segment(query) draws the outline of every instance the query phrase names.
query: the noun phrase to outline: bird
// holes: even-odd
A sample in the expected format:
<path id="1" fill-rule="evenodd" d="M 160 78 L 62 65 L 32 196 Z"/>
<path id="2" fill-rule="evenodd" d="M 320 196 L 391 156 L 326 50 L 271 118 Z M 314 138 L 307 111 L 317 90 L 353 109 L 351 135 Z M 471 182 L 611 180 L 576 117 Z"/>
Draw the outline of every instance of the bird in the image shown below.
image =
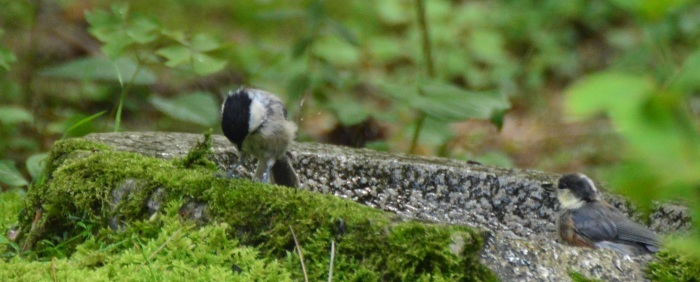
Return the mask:
<path id="1" fill-rule="evenodd" d="M 557 220 L 558 234 L 561 240 L 570 245 L 598 249 L 609 249 L 625 255 L 633 256 L 656 253 L 661 248 L 661 240 L 656 234 L 647 228 L 627 218 L 623 213 L 601 198 L 597 188 L 592 180 L 584 174 L 578 173 L 564 174 L 558 179 L 557 190 L 557 197 L 561 207 L 560 215 Z"/>
<path id="2" fill-rule="evenodd" d="M 293 157 L 288 150 L 290 144 L 295 139 L 298 126 L 288 119 L 285 105 L 277 96 L 267 91 L 246 87 L 242 87 L 234 91 L 230 91 L 226 96 L 222 104 L 220 117 L 222 131 L 229 141 L 235 145 L 238 150 L 240 158 L 229 173 L 231 177 L 236 168 L 250 157 L 257 159 L 257 166 L 254 177 L 258 181 L 293 187 L 299 187 L 299 180 L 292 165 Z"/>

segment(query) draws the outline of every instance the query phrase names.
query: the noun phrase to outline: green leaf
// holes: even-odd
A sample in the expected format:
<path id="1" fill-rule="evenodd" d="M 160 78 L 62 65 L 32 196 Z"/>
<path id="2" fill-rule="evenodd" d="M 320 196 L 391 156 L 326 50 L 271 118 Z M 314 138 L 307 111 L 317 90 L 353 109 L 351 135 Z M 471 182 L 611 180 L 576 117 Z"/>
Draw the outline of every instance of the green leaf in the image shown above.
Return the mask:
<path id="1" fill-rule="evenodd" d="M 13 125 L 25 122 L 29 123 L 33 122 L 33 117 L 31 113 L 27 110 L 23 108 L 19 107 L 5 106 L 0 106 L 0 123 L 7 125 Z"/>
<path id="2" fill-rule="evenodd" d="M 38 153 L 40 154 L 35 154 L 29 157 L 26 162 L 26 166 L 28 171 L 32 178 L 32 179 L 36 180 L 40 178 L 43 170 L 45 166 L 45 161 L 49 154 L 45 153 Z"/>
<path id="3" fill-rule="evenodd" d="M 578 81 L 566 91 L 566 108 L 568 113 L 575 116 L 588 117 L 604 112 L 619 117 L 631 115 L 651 92 L 654 88 L 654 84 L 652 80 L 647 78 L 635 75 L 624 73 L 608 71 L 590 75 Z"/>
<path id="4" fill-rule="evenodd" d="M 492 64 L 499 64 L 506 61 L 506 54 L 504 48 L 504 40 L 502 34 L 498 32 L 480 29 L 472 32 L 468 41 L 471 53 L 477 58 L 485 62 Z"/>
<path id="5" fill-rule="evenodd" d="M 678 74 L 671 82 L 672 87 L 678 91 L 682 93 L 691 93 L 694 91 L 700 90 L 700 48 L 698 48 L 690 55 L 686 58 L 680 71 Z"/>
<path id="6" fill-rule="evenodd" d="M 16 58 L 14 54 L 9 49 L 2 47 L 0 47 L 0 67 L 6 70 L 10 70 L 10 64 L 16 61 Z"/>
<path id="7" fill-rule="evenodd" d="M 413 18 L 414 12 L 413 14 L 410 4 L 405 3 L 408 1 L 390 0 L 386 0 L 382 1 L 377 1 L 377 10 L 378 18 L 383 22 L 390 25 L 395 25 L 406 24 L 410 22 Z"/>
<path id="8" fill-rule="evenodd" d="M 40 72 L 41 75 L 48 77 L 63 79 L 90 80 L 100 80 L 118 82 L 120 81 L 120 73 L 122 78 L 130 79 L 138 69 L 138 72 L 132 81 L 126 81 L 136 84 L 152 84 L 156 82 L 156 78 L 155 74 L 144 66 L 139 66 L 137 62 L 125 57 L 120 57 L 113 61 L 103 57 L 91 57 L 89 58 L 79 59 L 45 69 Z"/>
<path id="9" fill-rule="evenodd" d="M 344 39 L 346 42 L 354 46 L 358 46 L 359 42 L 356 36 L 349 31 L 343 24 L 339 22 L 329 18 L 327 21 L 330 26 L 340 38 Z"/>
<path id="10" fill-rule="evenodd" d="M 362 103 L 358 102 L 354 99 L 343 96 L 342 98 L 336 98 L 331 101 L 327 106 L 332 109 L 341 124 L 346 125 L 354 125 L 359 123 L 367 119 L 370 115 L 366 105 Z"/>
<path id="11" fill-rule="evenodd" d="M 141 18 L 134 19 L 133 25 L 128 29 L 127 34 L 136 42 L 142 44 L 150 43 L 158 38 L 158 33 L 159 25 L 155 21 L 145 18 L 141 17 Z"/>
<path id="12" fill-rule="evenodd" d="M 215 58 L 205 54 L 199 53 L 193 53 L 193 66 L 195 73 L 203 76 L 211 74 L 219 71 L 223 69 L 226 65 L 226 61 Z"/>
<path id="13" fill-rule="evenodd" d="M 180 65 L 189 63 L 191 58 L 191 51 L 187 47 L 177 44 L 169 46 L 160 49 L 155 53 L 167 59 L 166 66 L 171 67 L 175 67 Z"/>
<path id="14" fill-rule="evenodd" d="M 206 34 L 197 34 L 192 40 L 190 47 L 195 51 L 202 52 L 208 52 L 220 48 L 221 44 L 219 40 L 217 40 Z"/>
<path id="15" fill-rule="evenodd" d="M 129 11 L 129 5 L 125 3 L 115 3 L 110 6 L 111 12 L 116 16 L 121 19 L 126 19 L 128 15 Z"/>
<path id="16" fill-rule="evenodd" d="M 297 58 L 304 54 L 310 47 L 313 44 L 315 40 L 316 39 L 312 36 L 305 36 L 295 42 L 292 47 L 292 56 L 293 58 Z"/>
<path id="17" fill-rule="evenodd" d="M 4 183 L 10 186 L 24 186 L 29 185 L 27 181 L 17 169 L 15 165 L 14 161 L 6 160 L 0 160 L 0 182 Z"/>
<path id="18" fill-rule="evenodd" d="M 204 92 L 196 92 L 194 93 L 179 96 L 172 99 L 167 99 L 156 96 L 152 96 L 149 101 L 156 108 L 162 112 L 173 118 L 205 126 L 211 126 L 218 122 L 219 114 L 219 106 L 212 94 Z"/>
<path id="19" fill-rule="evenodd" d="M 324 59 L 329 62 L 334 66 L 347 67 L 351 67 L 359 64 L 360 58 L 360 51 L 356 48 L 337 37 L 324 37 L 315 44 L 314 50 L 314 54 Z"/>
<path id="20" fill-rule="evenodd" d="M 505 95 L 498 93 L 467 91 L 450 85 L 434 82 L 430 82 L 421 87 L 425 95 L 418 95 L 412 98 L 410 102 L 411 106 L 422 111 L 429 116 L 437 120 L 449 122 L 475 118 L 478 119 L 490 119 L 496 112 L 508 109 L 510 105 Z"/>
<path id="21" fill-rule="evenodd" d="M 11 240 L 10 242 L 9 239 L 7 239 L 4 235 L 0 234 L 0 245 L 10 244 Z"/>

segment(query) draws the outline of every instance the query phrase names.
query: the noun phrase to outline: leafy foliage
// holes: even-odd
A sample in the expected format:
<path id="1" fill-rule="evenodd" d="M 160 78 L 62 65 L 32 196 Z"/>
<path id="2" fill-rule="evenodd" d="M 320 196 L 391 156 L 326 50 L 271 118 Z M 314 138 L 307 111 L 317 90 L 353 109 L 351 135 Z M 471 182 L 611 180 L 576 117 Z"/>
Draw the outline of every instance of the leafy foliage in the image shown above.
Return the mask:
<path id="1" fill-rule="evenodd" d="M 653 201 L 681 200 L 692 208 L 695 220 L 700 210 L 700 196 L 697 192 L 700 187 L 700 122 L 697 111 L 692 105 L 700 86 L 695 82 L 690 82 L 700 71 L 698 60 L 700 49 L 696 49 L 680 65 L 674 68 L 660 70 L 653 76 L 638 74 L 628 70 L 606 71 L 586 76 L 567 90 L 567 109 L 571 114 L 587 118 L 604 113 L 618 129 L 625 142 L 622 163 L 608 170 L 607 177 L 617 190 L 627 195 L 643 208 L 648 209 Z M 700 258 L 700 231 L 696 228 L 688 238 L 670 240 L 669 247 L 681 250 L 688 255 Z M 658 11 L 669 12 L 676 8 L 679 3 L 667 2 L 650 14 L 649 5 L 640 3 L 630 4 L 624 7 L 636 11 L 641 21 L 648 19 L 659 20 Z M 658 22 L 645 22 L 644 28 L 656 29 Z M 659 34 L 650 33 L 651 40 Z"/>

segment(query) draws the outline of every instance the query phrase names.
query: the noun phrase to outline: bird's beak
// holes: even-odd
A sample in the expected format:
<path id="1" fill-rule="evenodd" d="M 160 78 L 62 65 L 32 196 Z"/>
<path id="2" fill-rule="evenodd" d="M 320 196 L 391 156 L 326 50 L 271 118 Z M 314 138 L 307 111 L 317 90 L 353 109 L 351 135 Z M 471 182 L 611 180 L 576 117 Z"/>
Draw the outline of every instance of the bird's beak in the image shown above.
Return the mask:
<path id="1" fill-rule="evenodd" d="M 542 188 L 548 191 L 555 191 L 555 187 L 554 183 L 550 182 L 542 182 L 541 185 Z"/>

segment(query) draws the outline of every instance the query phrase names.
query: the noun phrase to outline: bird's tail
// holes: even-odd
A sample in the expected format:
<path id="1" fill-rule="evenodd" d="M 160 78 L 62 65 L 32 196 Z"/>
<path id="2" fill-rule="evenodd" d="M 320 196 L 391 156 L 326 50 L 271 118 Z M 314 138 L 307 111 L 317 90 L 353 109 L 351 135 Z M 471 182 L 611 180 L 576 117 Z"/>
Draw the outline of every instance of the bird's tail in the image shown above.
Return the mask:
<path id="1" fill-rule="evenodd" d="M 277 160 L 274 164 L 271 169 L 271 182 L 275 184 L 280 185 L 296 188 L 300 185 L 298 177 L 292 165 L 293 157 L 290 152 L 287 152 L 285 156 Z"/>

